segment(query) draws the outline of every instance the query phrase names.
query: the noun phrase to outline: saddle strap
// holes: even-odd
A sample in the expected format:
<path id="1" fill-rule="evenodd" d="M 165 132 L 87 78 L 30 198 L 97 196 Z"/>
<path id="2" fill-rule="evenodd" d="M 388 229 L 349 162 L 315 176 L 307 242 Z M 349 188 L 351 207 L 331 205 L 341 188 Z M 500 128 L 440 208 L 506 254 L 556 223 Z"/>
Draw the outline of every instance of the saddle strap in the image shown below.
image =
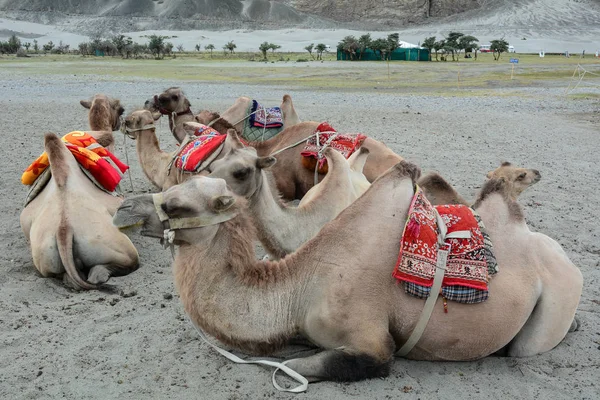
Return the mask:
<path id="1" fill-rule="evenodd" d="M 438 298 L 442 284 L 443 278 L 445 273 L 447 260 L 449 251 L 440 249 L 439 248 L 437 256 L 436 271 L 432 287 L 420 317 L 414 329 L 408 339 L 400 349 L 396 353 L 397 356 L 406 356 L 414 347 L 421 337 L 429 321 L 436 302 Z"/>

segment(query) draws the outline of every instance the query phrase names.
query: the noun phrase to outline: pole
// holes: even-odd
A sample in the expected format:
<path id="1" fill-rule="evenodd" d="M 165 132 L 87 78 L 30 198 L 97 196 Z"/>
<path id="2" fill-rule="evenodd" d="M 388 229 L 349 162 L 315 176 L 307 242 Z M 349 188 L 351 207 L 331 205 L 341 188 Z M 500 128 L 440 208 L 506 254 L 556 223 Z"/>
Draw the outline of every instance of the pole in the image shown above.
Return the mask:
<path id="1" fill-rule="evenodd" d="M 516 64 L 512 63 L 511 76 L 511 80 L 513 80 L 514 73 L 514 69 L 515 65 Z"/>

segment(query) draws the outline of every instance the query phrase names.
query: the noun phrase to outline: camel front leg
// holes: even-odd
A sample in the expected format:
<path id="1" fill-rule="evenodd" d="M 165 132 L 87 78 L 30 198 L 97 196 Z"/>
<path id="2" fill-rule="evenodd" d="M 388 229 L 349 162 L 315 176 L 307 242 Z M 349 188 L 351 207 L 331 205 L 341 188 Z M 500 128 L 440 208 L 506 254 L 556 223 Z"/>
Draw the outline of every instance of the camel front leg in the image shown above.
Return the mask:
<path id="1" fill-rule="evenodd" d="M 127 275 L 132 272 L 138 269 L 139 264 L 137 262 L 133 262 L 128 265 L 124 266 L 122 265 L 112 264 L 96 265 L 91 268 L 88 275 L 87 281 L 93 284 L 101 284 L 105 283 L 113 276 L 122 276 Z"/>

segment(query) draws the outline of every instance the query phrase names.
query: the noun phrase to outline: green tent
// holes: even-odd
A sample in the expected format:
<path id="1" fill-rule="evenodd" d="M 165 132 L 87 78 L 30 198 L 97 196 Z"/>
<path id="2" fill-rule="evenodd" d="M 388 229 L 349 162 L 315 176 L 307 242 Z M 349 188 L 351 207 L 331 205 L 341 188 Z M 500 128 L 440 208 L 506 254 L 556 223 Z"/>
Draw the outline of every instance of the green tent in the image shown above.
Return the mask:
<path id="1" fill-rule="evenodd" d="M 427 49 L 416 47 L 411 48 L 397 48 L 391 53 L 390 60 L 415 61 L 429 61 L 429 50 Z M 381 56 L 379 52 L 376 52 L 370 49 L 366 49 L 361 56 L 360 52 L 357 52 L 356 56 L 356 60 L 371 61 L 376 61 L 381 60 Z M 347 54 L 339 50 L 337 52 L 337 60 L 348 60 L 350 59 Z"/>

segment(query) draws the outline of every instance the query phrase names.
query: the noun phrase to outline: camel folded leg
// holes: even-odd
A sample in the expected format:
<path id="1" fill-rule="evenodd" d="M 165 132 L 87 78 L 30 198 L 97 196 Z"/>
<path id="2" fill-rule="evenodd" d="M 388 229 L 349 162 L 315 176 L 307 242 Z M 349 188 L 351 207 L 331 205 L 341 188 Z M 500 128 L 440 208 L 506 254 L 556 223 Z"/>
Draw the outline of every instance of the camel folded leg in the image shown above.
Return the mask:
<path id="1" fill-rule="evenodd" d="M 305 377 L 311 382 L 323 380 L 340 381 L 355 381 L 372 378 L 385 377 L 389 375 L 391 363 L 393 359 L 394 343 L 390 334 L 380 335 L 373 335 L 373 333 L 365 332 L 364 340 L 351 346 L 345 346 L 335 349 L 326 350 L 312 356 L 290 360 L 286 364 L 291 368 Z M 373 340 L 378 336 L 384 336 L 379 340 Z"/>

